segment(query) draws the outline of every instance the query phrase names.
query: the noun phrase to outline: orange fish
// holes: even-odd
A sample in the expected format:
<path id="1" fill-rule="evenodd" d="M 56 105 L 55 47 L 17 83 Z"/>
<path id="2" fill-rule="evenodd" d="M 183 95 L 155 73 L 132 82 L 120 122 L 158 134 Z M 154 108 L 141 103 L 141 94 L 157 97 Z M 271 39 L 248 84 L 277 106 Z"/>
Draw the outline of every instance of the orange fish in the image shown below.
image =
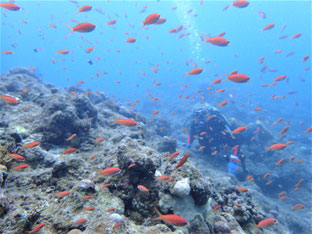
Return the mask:
<path id="1" fill-rule="evenodd" d="M 286 191 L 283 191 L 277 195 L 281 196 L 287 193 Z"/>
<path id="2" fill-rule="evenodd" d="M 269 185 L 273 182 L 271 180 L 267 182 L 266 185 Z"/>
<path id="3" fill-rule="evenodd" d="M 166 22 L 166 19 L 164 18 L 159 18 L 159 20 L 154 24 L 162 24 Z"/>
<path id="4" fill-rule="evenodd" d="M 6 50 L 8 51 L 3 51 L 2 54 L 8 55 L 13 54 L 13 51 Z"/>
<path id="5" fill-rule="evenodd" d="M 304 160 L 296 160 L 297 165 L 298 164 L 303 163 Z"/>
<path id="6" fill-rule="evenodd" d="M 8 153 L 9 156 L 19 161 L 26 161 L 26 159 L 22 156 L 18 154 L 14 154 Z"/>
<path id="7" fill-rule="evenodd" d="M 101 171 L 100 172 L 101 176 L 102 175 L 112 176 L 117 174 L 120 173 L 121 170 L 119 168 L 115 167 L 109 167 L 111 168 L 107 168 Z"/>
<path id="8" fill-rule="evenodd" d="M 246 188 L 241 187 L 237 187 L 235 188 L 241 192 L 248 192 L 248 189 Z"/>
<path id="9" fill-rule="evenodd" d="M 269 176 L 270 174 L 271 173 L 266 173 L 263 177 L 263 179 Z"/>
<path id="10" fill-rule="evenodd" d="M 246 180 L 250 180 L 250 181 L 254 182 L 254 178 L 250 175 L 248 176 L 247 176 Z"/>
<path id="11" fill-rule="evenodd" d="M 92 195 L 87 195 L 83 197 L 81 198 L 83 199 L 91 199 L 92 197 Z"/>
<path id="12" fill-rule="evenodd" d="M 155 111 L 152 115 L 153 116 L 157 115 L 159 112 L 159 110 Z"/>
<path id="13" fill-rule="evenodd" d="M 136 40 L 136 38 L 130 38 L 125 41 L 128 43 L 134 43 Z"/>
<path id="14" fill-rule="evenodd" d="M 75 148 L 69 148 L 61 152 L 61 154 L 69 154 L 74 152 L 78 150 Z"/>
<path id="15" fill-rule="evenodd" d="M 198 150 L 200 151 L 201 150 L 207 147 L 205 146 L 201 146 Z"/>
<path id="16" fill-rule="evenodd" d="M 294 144 L 294 141 L 290 141 L 284 144 L 288 145 Z"/>
<path id="17" fill-rule="evenodd" d="M 72 134 L 68 139 L 67 137 L 66 141 L 69 141 L 73 139 L 77 134 Z"/>
<path id="18" fill-rule="evenodd" d="M 142 192 L 149 192 L 149 188 L 148 190 L 145 186 L 141 185 L 138 185 L 137 188 Z"/>
<path id="19" fill-rule="evenodd" d="M 273 80 L 276 82 L 281 81 L 285 79 L 286 79 L 287 76 L 286 75 L 282 75 L 277 77 Z"/>
<path id="20" fill-rule="evenodd" d="M 259 107 L 255 107 L 254 110 L 256 111 L 260 111 L 262 109 Z"/>
<path id="21" fill-rule="evenodd" d="M 304 181 L 303 179 L 300 179 L 296 185 L 295 186 L 297 187 L 301 185 Z"/>
<path id="22" fill-rule="evenodd" d="M 187 222 L 183 217 L 173 214 L 162 215 L 155 207 L 155 209 L 159 217 L 152 219 L 155 220 L 163 220 L 165 222 L 174 226 L 180 226 L 178 227 L 186 226 L 187 224 Z"/>
<path id="23" fill-rule="evenodd" d="M 0 3 L 0 7 L 4 8 L 8 10 L 15 11 L 17 11 L 21 9 L 21 7 L 17 6 L 18 5 L 11 3 L 13 2 L 9 2 L 7 3 Z"/>
<path id="24" fill-rule="evenodd" d="M 219 93 L 225 92 L 225 89 L 220 89 L 215 92 Z"/>
<path id="25" fill-rule="evenodd" d="M 80 219 L 73 223 L 74 225 L 78 225 L 86 222 L 88 220 L 86 219 L 82 218 L 84 219 Z"/>
<path id="26" fill-rule="evenodd" d="M 160 16 L 160 14 L 154 13 L 146 17 L 145 21 L 141 22 L 143 23 L 143 27 L 146 25 L 154 24 L 155 23 L 159 20 Z"/>
<path id="27" fill-rule="evenodd" d="M 286 126 L 280 131 L 280 135 L 281 135 L 288 131 L 289 127 L 290 126 Z"/>
<path id="28" fill-rule="evenodd" d="M 121 221 L 119 222 L 115 224 L 114 223 L 113 229 L 114 229 L 122 225 L 123 223 L 123 221 Z"/>
<path id="29" fill-rule="evenodd" d="M 226 104 L 228 103 L 227 100 L 226 100 L 224 101 L 223 102 L 218 104 L 219 107 L 222 106 L 228 105 Z"/>
<path id="30" fill-rule="evenodd" d="M 84 5 L 86 6 L 81 7 L 78 12 L 78 13 L 82 12 L 86 12 L 91 10 L 92 8 L 92 6 L 88 5 Z"/>
<path id="31" fill-rule="evenodd" d="M 106 188 L 111 184 L 109 183 L 105 184 L 101 187 L 104 188 Z"/>
<path id="32" fill-rule="evenodd" d="M 295 39 L 300 37 L 302 34 L 300 33 L 299 33 L 295 34 L 295 35 L 291 37 L 291 39 Z"/>
<path id="33" fill-rule="evenodd" d="M 57 197 L 63 197 L 68 195 L 72 192 L 68 191 L 65 191 L 57 193 L 54 195 Z"/>
<path id="34" fill-rule="evenodd" d="M 60 50 L 55 53 L 62 54 L 67 54 L 71 51 L 67 50 Z"/>
<path id="35" fill-rule="evenodd" d="M 92 211 L 96 208 L 94 207 L 88 207 L 83 210 L 90 211 Z"/>
<path id="36" fill-rule="evenodd" d="M 180 167 L 186 162 L 188 157 L 189 157 L 189 152 L 186 152 L 182 159 L 180 161 L 175 167 L 175 171 L 176 170 Z"/>
<path id="37" fill-rule="evenodd" d="M 292 209 L 294 210 L 298 210 L 303 209 L 306 207 L 302 204 L 299 203 L 295 205 L 295 207 L 294 205 Z"/>
<path id="38" fill-rule="evenodd" d="M 226 47 L 230 42 L 226 39 L 220 36 L 218 36 L 214 37 L 206 38 L 206 41 L 203 43 L 211 43 L 213 45 L 224 47 Z"/>
<path id="39" fill-rule="evenodd" d="M 282 159 L 274 164 L 277 166 L 280 166 L 283 162 L 284 164 L 285 159 L 283 157 Z"/>
<path id="40" fill-rule="evenodd" d="M 114 18 L 113 20 L 111 20 L 106 24 L 108 25 L 112 25 L 116 23 L 117 22 Z"/>
<path id="41" fill-rule="evenodd" d="M 169 157 L 167 161 L 169 162 L 169 161 L 179 155 L 179 152 L 175 152 L 173 153 L 172 153 L 170 157 Z"/>
<path id="42" fill-rule="evenodd" d="M 95 142 L 101 142 L 105 140 L 104 138 L 99 138 L 95 139 Z"/>
<path id="43" fill-rule="evenodd" d="M 117 208 L 113 207 L 108 209 L 107 208 L 106 212 L 110 212 L 115 210 Z"/>
<path id="44" fill-rule="evenodd" d="M 261 30 L 264 31 L 271 29 L 276 25 L 274 24 L 270 24 L 268 25 L 264 28 Z"/>
<path id="45" fill-rule="evenodd" d="M 137 124 L 138 123 L 130 119 L 120 119 L 114 118 L 115 120 L 112 124 L 118 123 L 125 126 L 136 126 Z"/>
<path id="46" fill-rule="evenodd" d="M 95 47 L 93 45 L 92 47 L 88 47 L 85 51 L 87 53 L 89 53 L 93 51 Z"/>
<path id="47" fill-rule="evenodd" d="M 200 135 L 201 136 L 206 134 L 206 132 L 201 132 Z"/>
<path id="48" fill-rule="evenodd" d="M 305 134 L 311 132 L 312 132 L 312 127 L 310 127 L 303 133 Z"/>
<path id="49" fill-rule="evenodd" d="M 40 142 L 33 142 L 29 143 L 23 146 L 23 148 L 30 148 L 35 147 L 41 144 Z"/>
<path id="50" fill-rule="evenodd" d="M 131 163 L 128 167 L 129 168 L 136 166 L 135 165 L 135 163 Z"/>
<path id="51" fill-rule="evenodd" d="M 272 150 L 282 150 L 286 148 L 288 146 L 286 144 L 282 144 L 278 143 L 280 144 L 274 144 L 268 147 L 266 148 L 268 148 L 267 151 Z"/>
<path id="52" fill-rule="evenodd" d="M 72 26 L 68 26 L 73 30 L 69 33 L 78 32 L 84 33 L 93 31 L 96 27 L 97 26 L 91 23 L 85 22 L 87 23 L 81 23 L 73 27 Z"/>
<path id="53" fill-rule="evenodd" d="M 232 131 L 232 134 L 237 134 L 242 132 L 246 130 L 248 127 L 244 126 L 240 127 L 239 127 Z"/>
<path id="54" fill-rule="evenodd" d="M 203 69 L 201 68 L 196 68 L 187 73 L 187 75 L 197 75 L 201 73 L 202 73 Z"/>
<path id="55" fill-rule="evenodd" d="M 160 180 L 161 181 L 170 179 L 170 177 L 168 176 L 159 176 L 161 177 L 157 177 L 156 180 Z"/>
<path id="56" fill-rule="evenodd" d="M 244 8 L 248 6 L 249 4 L 249 2 L 245 0 L 238 0 L 234 2 L 233 1 L 232 5 L 238 8 Z"/>
<path id="57" fill-rule="evenodd" d="M 46 223 L 42 223 L 40 224 L 39 224 L 32 230 L 28 232 L 29 234 L 38 232 L 40 230 L 46 225 Z"/>
<path id="58" fill-rule="evenodd" d="M 291 162 L 292 161 L 296 158 L 294 157 L 295 156 L 291 157 L 289 161 Z"/>
<path id="59" fill-rule="evenodd" d="M 89 161 L 93 160 L 95 157 L 95 155 L 91 156 L 88 160 Z"/>
<path id="60" fill-rule="evenodd" d="M 280 200 L 285 200 L 289 197 L 285 196 L 283 196 L 278 199 Z"/>
<path id="61" fill-rule="evenodd" d="M 212 85 L 215 84 L 219 84 L 222 80 L 223 79 L 219 78 L 217 79 L 211 83 Z"/>
<path id="62" fill-rule="evenodd" d="M 15 105 L 19 104 L 19 102 L 16 98 L 9 96 L 5 96 L 1 95 L 0 98 L 0 99 L 4 101 L 8 104 L 11 105 Z"/>
<path id="63" fill-rule="evenodd" d="M 232 75 L 227 75 L 227 79 L 225 80 L 229 80 L 236 83 L 244 83 L 249 81 L 250 79 L 247 75 L 241 74 L 234 74 Z"/>
<path id="64" fill-rule="evenodd" d="M 259 228 L 264 228 L 269 227 L 273 225 L 277 222 L 277 220 L 273 218 L 267 218 L 269 219 L 265 219 L 259 222 L 257 226 Z"/>
<path id="65" fill-rule="evenodd" d="M 21 170 L 26 168 L 30 166 L 26 164 L 21 164 L 23 165 L 20 165 L 16 167 L 15 167 L 11 170 Z"/>
<path id="66" fill-rule="evenodd" d="M 214 212 L 218 210 L 221 206 L 222 205 L 217 205 L 213 210 L 212 208 L 212 212 Z"/>

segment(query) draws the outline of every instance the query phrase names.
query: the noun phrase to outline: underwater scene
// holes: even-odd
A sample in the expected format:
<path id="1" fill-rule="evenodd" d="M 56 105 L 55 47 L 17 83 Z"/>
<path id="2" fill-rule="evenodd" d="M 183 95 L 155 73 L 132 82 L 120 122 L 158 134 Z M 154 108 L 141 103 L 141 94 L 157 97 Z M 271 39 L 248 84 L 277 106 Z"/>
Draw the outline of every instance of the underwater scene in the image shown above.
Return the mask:
<path id="1" fill-rule="evenodd" d="M 299 234 L 312 233 L 312 169 L 311 22 L 312 1 L 222 1 L 188 0 L 116 1 L 112 0 L 92 1 L 34 1 L 1 1 L 0 149 L 0 234 L 36 233 L 41 234 L 114 234 L 163 234 L 167 233 L 184 234 L 264 234 Z"/>

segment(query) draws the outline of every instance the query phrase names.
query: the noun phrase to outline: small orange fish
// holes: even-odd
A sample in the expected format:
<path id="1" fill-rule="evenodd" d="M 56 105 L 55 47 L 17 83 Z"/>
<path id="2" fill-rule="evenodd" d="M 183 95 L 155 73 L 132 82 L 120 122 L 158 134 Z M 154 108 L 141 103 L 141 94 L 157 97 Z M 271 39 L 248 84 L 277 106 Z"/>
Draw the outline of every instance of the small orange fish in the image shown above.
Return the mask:
<path id="1" fill-rule="evenodd" d="M 2 54 L 8 55 L 13 54 L 13 51 L 3 51 Z"/>
<path id="2" fill-rule="evenodd" d="M 94 207 L 88 207 L 83 210 L 90 211 L 92 211 L 96 208 Z"/>
<path id="3" fill-rule="evenodd" d="M 96 156 L 94 155 L 92 156 L 87 160 L 89 161 L 93 160 Z"/>
<path id="4" fill-rule="evenodd" d="M 175 171 L 176 170 L 180 167 L 186 162 L 188 157 L 189 157 L 189 152 L 186 152 L 182 159 L 180 161 L 175 167 Z"/>
<path id="5" fill-rule="evenodd" d="M 88 5 L 84 5 L 86 6 L 83 6 L 79 9 L 78 13 L 82 12 L 86 12 L 91 10 L 92 8 L 92 6 Z"/>
<path id="6" fill-rule="evenodd" d="M 8 2 L 6 3 L 0 3 L 0 7 L 4 8 L 8 10 L 15 11 L 17 11 L 21 9 L 22 8 L 17 5 L 12 3 L 13 2 Z"/>
<path id="7" fill-rule="evenodd" d="M 129 168 L 136 166 L 135 165 L 135 163 L 131 163 L 128 167 Z"/>
<path id="8" fill-rule="evenodd" d="M 285 196 L 283 196 L 278 199 L 280 200 L 285 200 L 289 197 Z"/>
<path id="9" fill-rule="evenodd" d="M 65 191 L 57 193 L 54 195 L 57 197 L 63 197 L 68 195 L 72 192 L 68 191 Z"/>
<path id="10" fill-rule="evenodd" d="M 267 151 L 272 150 L 282 150 L 286 148 L 288 146 L 286 144 L 282 144 L 278 143 L 280 144 L 274 144 L 268 147 L 266 148 L 268 148 Z"/>
<path id="11" fill-rule="evenodd" d="M 18 154 L 14 154 L 8 153 L 9 156 L 19 161 L 26 161 L 26 159 L 22 156 Z"/>
<path id="12" fill-rule="evenodd" d="M 115 224 L 114 223 L 113 229 L 114 229 L 122 225 L 123 223 L 123 221 L 121 221 L 119 222 Z"/>
<path id="13" fill-rule="evenodd" d="M 288 145 L 294 144 L 294 141 L 288 141 L 288 142 L 284 144 Z"/>
<path id="14" fill-rule="evenodd" d="M 304 181 L 303 179 L 300 179 L 296 185 L 295 186 L 297 187 L 301 185 Z"/>
<path id="15" fill-rule="evenodd" d="M 8 104 L 11 105 L 15 105 L 19 104 L 19 102 L 16 98 L 9 96 L 5 96 L 1 95 L 0 98 L 0 99 L 4 101 Z"/>
<path id="16" fill-rule="evenodd" d="M 114 118 L 115 120 L 112 124 L 118 123 L 125 126 L 136 126 L 138 123 L 130 119 L 120 119 Z"/>
<path id="17" fill-rule="evenodd" d="M 225 92 L 225 89 L 220 89 L 215 92 L 219 93 Z"/>
<path id="18" fill-rule="evenodd" d="M 88 220 L 86 219 L 82 218 L 84 219 L 80 219 L 73 223 L 74 225 L 78 225 L 86 222 Z"/>
<path id="19" fill-rule="evenodd" d="M 152 115 L 153 116 L 157 115 L 159 112 L 159 110 L 155 111 Z"/>
<path id="20" fill-rule="evenodd" d="M 260 111 L 262 109 L 259 107 L 255 107 L 254 110 L 256 111 Z"/>
<path id="21" fill-rule="evenodd" d="M 222 106 L 228 105 L 226 104 L 228 103 L 227 100 L 226 100 L 224 101 L 223 102 L 218 104 L 219 107 Z"/>
<path id="22" fill-rule="evenodd" d="M 232 75 L 227 75 L 227 79 L 225 80 L 229 80 L 236 83 L 244 83 L 249 81 L 250 79 L 247 75 L 241 74 L 234 74 Z"/>
<path id="23" fill-rule="evenodd" d="M 69 154 L 74 152 L 78 150 L 75 148 L 69 148 L 61 152 L 61 154 Z"/>
<path id="24" fill-rule="evenodd" d="M 146 18 L 142 23 L 143 23 L 143 27 L 146 25 L 154 24 L 155 23 L 159 20 L 160 16 L 160 14 L 154 13 L 152 14 L 151 14 L 148 16 Z"/>
<path id="25" fill-rule="evenodd" d="M 149 192 L 149 188 L 148 190 L 145 186 L 141 185 L 138 185 L 137 188 L 142 192 Z"/>
<path id="26" fill-rule="evenodd" d="M 269 227 L 273 225 L 277 222 L 277 220 L 273 218 L 267 218 L 269 219 L 265 219 L 259 222 L 257 226 L 259 228 L 264 228 Z"/>
<path id="27" fill-rule="evenodd" d="M 55 53 L 62 54 L 67 54 L 71 52 L 68 50 L 60 50 Z"/>
<path id="28" fill-rule="evenodd" d="M 214 212 L 218 210 L 221 206 L 222 205 L 217 205 L 213 210 L 212 208 L 212 212 Z"/>
<path id="29" fill-rule="evenodd" d="M 274 164 L 277 166 L 280 166 L 283 162 L 284 164 L 285 159 L 283 157 L 282 159 Z"/>
<path id="30" fill-rule="evenodd" d="M 187 75 L 197 75 L 201 73 L 202 73 L 203 69 L 201 68 L 196 68 L 187 73 Z"/>
<path id="31" fill-rule="evenodd" d="M 281 196 L 287 193 L 286 191 L 283 191 L 277 195 Z"/>
<path id="32" fill-rule="evenodd" d="M 104 188 L 106 188 L 111 184 L 109 183 L 105 184 L 101 187 Z"/>
<path id="33" fill-rule="evenodd" d="M 204 149 L 205 147 L 206 149 L 206 146 L 202 146 L 198 149 L 199 151 Z"/>
<path id="34" fill-rule="evenodd" d="M 92 195 L 87 195 L 81 198 L 86 200 L 87 199 L 91 199 L 92 197 Z"/>
<path id="35" fill-rule="evenodd" d="M 289 127 L 290 126 L 286 126 L 280 131 L 280 135 L 282 135 L 286 132 L 288 131 Z"/>
<path id="36" fill-rule="evenodd" d="M 269 185 L 273 182 L 271 180 L 267 182 L 266 185 Z"/>
<path id="37" fill-rule="evenodd" d="M 312 127 L 310 127 L 303 133 L 305 134 L 311 132 L 312 132 Z"/>
<path id="38" fill-rule="evenodd" d="M 294 210 L 298 210 L 303 209 L 306 207 L 302 204 L 299 203 L 295 205 L 295 207 L 294 205 L 292 209 Z"/>
<path id="39" fill-rule="evenodd" d="M 93 31 L 96 27 L 97 26 L 91 23 L 85 22 L 87 23 L 81 23 L 73 27 L 68 25 L 68 26 L 73 30 L 69 33 L 78 32 L 84 33 Z"/>
<path id="40" fill-rule="evenodd" d="M 113 20 L 111 20 L 106 24 L 109 25 L 113 25 L 117 22 L 114 18 Z"/>
<path id="41" fill-rule="evenodd" d="M 206 132 L 201 132 L 200 135 L 201 136 L 206 134 Z"/>
<path id="42" fill-rule="evenodd" d="M 187 222 L 183 217 L 173 214 L 162 215 L 155 207 L 155 209 L 158 215 L 158 217 L 153 219 L 154 220 L 163 220 L 165 222 L 174 226 L 182 227 L 187 225 Z"/>
<path id="43" fill-rule="evenodd" d="M 179 152 L 175 152 L 173 153 L 172 153 L 170 157 L 169 157 L 167 161 L 169 162 L 169 161 L 179 155 Z"/>
<path id="44" fill-rule="evenodd" d="M 128 43 L 134 43 L 136 40 L 136 38 L 130 38 L 125 41 Z"/>
<path id="45" fill-rule="evenodd" d="M 243 127 L 239 127 L 232 131 L 232 134 L 237 134 L 242 132 L 246 130 L 248 127 L 244 126 Z"/>
<path id="46" fill-rule="evenodd" d="M 104 138 L 99 138 L 95 139 L 95 142 L 101 142 L 105 140 Z"/>
<path id="47" fill-rule="evenodd" d="M 264 28 L 261 30 L 264 31 L 271 29 L 276 25 L 274 24 L 270 24 L 268 25 Z"/>
<path id="48" fill-rule="evenodd" d="M 46 225 L 46 223 L 42 223 L 40 224 L 39 224 L 32 230 L 28 232 L 29 234 L 38 232 L 40 230 Z"/>
<path id="49" fill-rule="evenodd" d="M 220 78 L 217 79 L 211 83 L 212 85 L 221 83 L 222 79 Z"/>
<path id="50" fill-rule="evenodd" d="M 115 210 L 117 208 L 113 207 L 108 209 L 107 208 L 106 212 L 110 212 Z"/>
<path id="51" fill-rule="evenodd" d="M 241 192 L 248 192 L 248 189 L 246 188 L 241 187 L 237 187 L 235 188 Z"/>
<path id="52" fill-rule="evenodd" d="M 72 134 L 71 136 L 66 139 L 66 141 L 70 141 L 71 140 L 75 137 L 76 137 L 77 134 Z"/>
<path id="53" fill-rule="evenodd" d="M 266 173 L 263 177 L 263 179 L 269 176 L 270 174 L 271 173 Z"/>
<path id="54" fill-rule="evenodd" d="M 95 47 L 93 45 L 92 47 L 88 47 L 85 51 L 87 53 L 89 53 L 93 51 Z"/>
<path id="55" fill-rule="evenodd" d="M 250 175 L 248 176 L 247 176 L 246 180 L 250 180 L 250 181 L 254 182 L 254 178 Z"/>
<path id="56" fill-rule="evenodd" d="M 214 37 L 206 38 L 206 41 L 203 43 L 211 43 L 213 45 L 224 47 L 226 47 L 229 43 L 230 45 L 230 43 L 227 39 L 220 36 L 218 36 Z"/>
<path id="57" fill-rule="evenodd" d="M 117 174 L 121 172 L 121 170 L 119 168 L 115 167 L 109 167 L 111 168 L 107 168 L 101 171 L 100 170 L 100 175 L 112 176 Z"/>
<path id="58" fill-rule="evenodd" d="M 16 167 L 15 167 L 11 170 L 21 170 L 26 168 L 30 166 L 26 164 L 21 164 L 23 165 L 20 165 Z"/>
<path id="59" fill-rule="evenodd" d="M 170 179 L 170 177 L 168 176 L 159 176 L 161 177 L 157 177 L 156 180 L 160 180 L 161 181 Z"/>

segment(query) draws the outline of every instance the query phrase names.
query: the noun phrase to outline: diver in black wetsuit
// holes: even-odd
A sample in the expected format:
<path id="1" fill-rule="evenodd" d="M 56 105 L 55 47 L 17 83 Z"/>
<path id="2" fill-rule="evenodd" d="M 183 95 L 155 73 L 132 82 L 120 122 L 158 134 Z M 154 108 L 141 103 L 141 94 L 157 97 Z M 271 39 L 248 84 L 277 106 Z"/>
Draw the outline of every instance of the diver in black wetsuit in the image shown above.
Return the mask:
<path id="1" fill-rule="evenodd" d="M 195 105 L 193 109 L 193 119 L 190 128 L 190 133 L 188 136 L 186 147 L 190 147 L 196 137 L 202 147 L 204 147 L 203 151 L 208 155 L 214 154 L 218 154 L 222 153 L 229 158 L 229 162 L 227 166 L 227 169 L 230 173 L 235 174 L 238 167 L 239 155 L 239 146 L 235 147 L 233 146 L 238 145 L 237 138 L 233 137 L 230 123 L 226 117 L 216 108 L 204 102 L 202 102 Z"/>

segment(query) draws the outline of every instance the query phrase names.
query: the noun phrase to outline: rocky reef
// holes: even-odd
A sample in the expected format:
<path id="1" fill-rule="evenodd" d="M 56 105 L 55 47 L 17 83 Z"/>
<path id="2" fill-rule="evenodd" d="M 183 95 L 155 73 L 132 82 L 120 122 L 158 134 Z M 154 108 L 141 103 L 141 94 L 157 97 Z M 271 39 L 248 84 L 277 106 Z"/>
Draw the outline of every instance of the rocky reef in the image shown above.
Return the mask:
<path id="1" fill-rule="evenodd" d="M 153 126 L 141 115 L 121 104 L 115 104 L 104 94 L 100 92 L 88 94 L 78 85 L 63 89 L 42 82 L 40 78 L 30 70 L 25 68 L 15 68 L 1 76 L 0 93 L 20 100 L 18 105 L 10 105 L 0 100 L 1 115 L 0 128 L 1 133 L 0 140 L 0 225 L 3 233 L 24 233 L 33 229 L 39 224 L 46 223 L 40 233 L 189 233 L 290 233 L 287 222 L 278 215 L 268 203 L 260 204 L 265 200 L 258 197 L 259 189 L 256 184 L 248 184 L 250 191 L 240 192 L 236 187 L 247 185 L 248 181 L 240 182 L 232 176 L 212 168 L 197 166 L 200 159 L 197 153 L 177 144 L 176 140 L 170 136 L 169 132 L 159 132 L 159 126 L 168 125 L 160 120 Z M 155 219 L 157 215 L 155 208 L 159 209 L 162 214 L 176 214 L 187 220 L 188 226 L 180 227 Z M 262 220 L 273 216 L 279 220 L 274 226 L 259 230 L 256 225 Z M 125 126 L 114 122 L 114 118 L 137 120 L 137 126 Z M 187 161 L 180 167 L 176 168 L 181 159 L 186 153 L 190 154 Z M 108 168 L 119 168 L 118 173 L 109 174 L 102 171 Z M 36 147 L 24 146 L 32 142 L 41 142 Z M 268 163 L 264 160 L 255 160 L 258 166 Z M 180 152 L 175 158 L 168 159 L 174 152 Z M 25 160 L 17 159 L 14 154 L 22 156 Z M 23 164 L 29 165 L 23 169 L 17 167 Z M 292 184 L 298 178 L 289 178 Z M 256 179 L 264 175 L 253 174 Z M 144 186 L 145 190 L 137 186 Z M 246 164 L 251 164 L 247 159 Z"/>

